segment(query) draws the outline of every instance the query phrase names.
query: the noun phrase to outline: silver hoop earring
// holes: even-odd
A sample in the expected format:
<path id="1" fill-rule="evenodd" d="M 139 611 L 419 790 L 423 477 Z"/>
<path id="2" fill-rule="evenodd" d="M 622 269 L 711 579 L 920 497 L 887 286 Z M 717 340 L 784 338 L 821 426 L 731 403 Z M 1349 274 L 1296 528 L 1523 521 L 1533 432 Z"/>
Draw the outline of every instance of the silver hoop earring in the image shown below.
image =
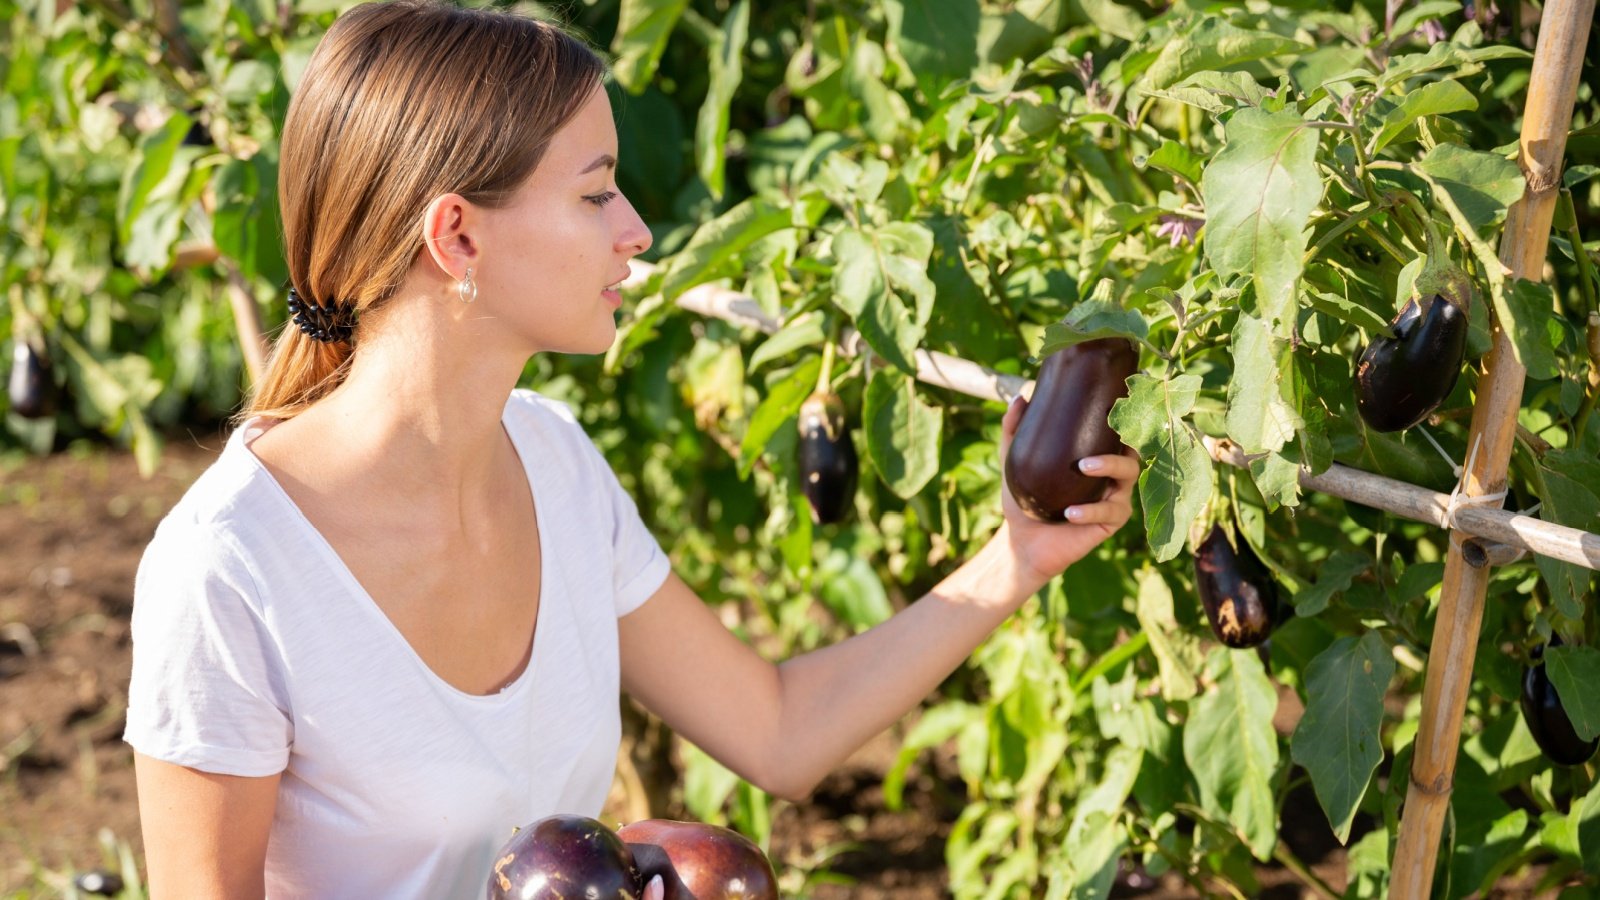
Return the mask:
<path id="1" fill-rule="evenodd" d="M 478 288 L 474 279 L 472 267 L 468 267 L 464 278 L 458 282 L 458 296 L 463 303 L 471 303 L 477 298 Z"/>

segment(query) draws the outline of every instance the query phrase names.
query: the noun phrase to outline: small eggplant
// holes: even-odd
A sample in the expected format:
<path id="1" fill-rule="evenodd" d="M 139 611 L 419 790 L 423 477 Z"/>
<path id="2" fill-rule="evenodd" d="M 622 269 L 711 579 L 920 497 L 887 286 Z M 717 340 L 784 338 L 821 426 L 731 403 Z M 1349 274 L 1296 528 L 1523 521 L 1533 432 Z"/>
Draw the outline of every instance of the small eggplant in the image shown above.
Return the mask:
<path id="1" fill-rule="evenodd" d="M 567 900 L 571 898 L 592 898 L 596 900 L 639 900 L 643 890 L 639 868 L 630 849 L 614 832 L 595 819 L 569 814 L 557 814 L 540 819 L 519 830 L 496 852 L 487 887 L 487 900 Z"/>
<path id="2" fill-rule="evenodd" d="M 663 900 L 778 900 L 777 878 L 767 857 L 753 841 L 730 829 L 703 823 L 650 819 L 622 826 L 616 833 L 628 846 L 639 866 L 641 883 L 646 884 L 658 874 L 663 880 Z"/>
<path id="3" fill-rule="evenodd" d="M 19 337 L 14 339 L 13 362 L 9 375 L 8 396 L 11 411 L 22 418 L 39 419 L 51 416 L 55 410 L 54 384 L 51 378 L 49 360 L 27 341 Z"/>
<path id="4" fill-rule="evenodd" d="M 1124 450 L 1120 438 L 1107 422 L 1115 400 L 1127 396 L 1127 380 L 1137 370 L 1138 352 L 1134 344 L 1122 338 L 1101 338 L 1068 346 L 1051 354 L 1042 364 L 1031 400 L 1025 408 L 1005 460 L 1005 482 L 1023 512 L 1037 521 L 1062 522 L 1070 506 L 1098 501 L 1108 480 L 1085 475 L 1078 468 L 1079 460 L 1090 456 L 1116 454 Z"/>
<path id="5" fill-rule="evenodd" d="M 799 438 L 798 459 L 802 490 L 811 508 L 813 521 L 817 524 L 832 524 L 843 520 L 852 508 L 858 480 L 858 459 L 845 418 L 844 407 L 838 396 L 829 392 L 817 391 L 802 404 L 798 420 Z"/>
<path id="6" fill-rule="evenodd" d="M 1547 673 L 1543 662 L 1539 661 L 1525 669 L 1522 684 L 1520 704 L 1524 720 L 1535 741 L 1548 759 L 1560 765 L 1571 766 L 1580 765 L 1592 757 L 1600 746 L 1600 737 L 1586 742 L 1580 739 Z M 1535 660 L 1543 656 L 1543 647 L 1535 652 Z"/>
<path id="7" fill-rule="evenodd" d="M 1225 645 L 1234 648 L 1255 647 L 1268 639 L 1279 617 L 1279 604 L 1277 586 L 1264 565 L 1241 536 L 1237 551 L 1221 525 L 1214 525 L 1195 553 L 1194 560 L 1196 581 L 1202 605 L 1214 635 Z"/>
<path id="8" fill-rule="evenodd" d="M 1466 352 L 1469 324 L 1465 307 L 1437 293 L 1421 305 L 1414 297 L 1405 305 L 1391 323 L 1395 338 L 1382 337 L 1371 342 L 1360 357 L 1356 373 L 1356 397 L 1358 413 L 1369 427 L 1382 433 L 1404 430 L 1421 422 L 1449 395 L 1459 377 Z"/>

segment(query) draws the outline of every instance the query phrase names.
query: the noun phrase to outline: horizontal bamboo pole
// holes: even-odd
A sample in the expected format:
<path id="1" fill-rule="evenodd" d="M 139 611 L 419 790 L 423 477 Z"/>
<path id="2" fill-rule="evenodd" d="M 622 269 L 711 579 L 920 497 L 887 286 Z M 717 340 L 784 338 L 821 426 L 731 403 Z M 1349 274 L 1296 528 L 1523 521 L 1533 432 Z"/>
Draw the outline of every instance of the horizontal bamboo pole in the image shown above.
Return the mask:
<path id="1" fill-rule="evenodd" d="M 1453 519 L 1457 529 L 1490 545 L 1505 545 L 1513 556 L 1517 551 L 1530 552 L 1593 569 L 1600 569 L 1600 536 L 1501 509 L 1458 505 Z M 1450 495 L 1338 464 L 1319 474 L 1300 473 L 1302 487 L 1418 521 L 1446 528 Z M 978 398 L 1006 403 L 1018 395 L 1031 396 L 1033 381 L 1017 376 L 1000 373 L 970 361 L 935 351 L 918 350 L 915 358 L 918 380 Z M 723 286 L 706 284 L 686 290 L 675 302 L 683 309 L 772 334 L 783 324 L 765 311 L 755 299 Z M 1205 437 L 1206 450 L 1219 462 L 1243 468 L 1249 462 L 1244 452 L 1229 440 Z M 623 284 L 626 289 L 643 285 L 655 269 L 649 263 L 633 262 L 634 271 Z M 858 333 L 847 329 L 840 340 L 842 356 L 858 355 L 861 341 Z M 1498 551 L 1487 557 L 1492 561 L 1511 557 Z"/>

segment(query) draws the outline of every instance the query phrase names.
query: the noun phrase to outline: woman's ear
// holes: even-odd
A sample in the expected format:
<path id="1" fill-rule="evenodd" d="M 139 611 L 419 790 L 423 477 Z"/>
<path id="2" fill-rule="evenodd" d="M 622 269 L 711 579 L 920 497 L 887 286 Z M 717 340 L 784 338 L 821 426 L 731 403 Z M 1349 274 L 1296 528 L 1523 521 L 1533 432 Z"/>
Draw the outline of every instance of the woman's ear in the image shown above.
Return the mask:
<path id="1" fill-rule="evenodd" d="M 426 208 L 422 221 L 424 245 L 429 255 L 441 272 L 453 281 L 464 278 L 467 268 L 478 265 L 479 243 L 472 231 L 476 218 L 476 207 L 458 194 L 448 193 L 435 198 Z"/>

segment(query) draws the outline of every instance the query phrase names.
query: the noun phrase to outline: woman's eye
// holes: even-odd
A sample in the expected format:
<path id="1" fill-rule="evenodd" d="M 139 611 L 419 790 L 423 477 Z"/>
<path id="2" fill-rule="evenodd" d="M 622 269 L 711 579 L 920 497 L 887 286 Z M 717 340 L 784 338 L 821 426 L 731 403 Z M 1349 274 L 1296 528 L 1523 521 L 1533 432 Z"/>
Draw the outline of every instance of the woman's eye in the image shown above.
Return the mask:
<path id="1" fill-rule="evenodd" d="M 618 196 L 617 192 L 612 191 L 608 191 L 601 194 L 588 196 L 584 197 L 584 199 L 598 207 L 604 207 Z"/>

